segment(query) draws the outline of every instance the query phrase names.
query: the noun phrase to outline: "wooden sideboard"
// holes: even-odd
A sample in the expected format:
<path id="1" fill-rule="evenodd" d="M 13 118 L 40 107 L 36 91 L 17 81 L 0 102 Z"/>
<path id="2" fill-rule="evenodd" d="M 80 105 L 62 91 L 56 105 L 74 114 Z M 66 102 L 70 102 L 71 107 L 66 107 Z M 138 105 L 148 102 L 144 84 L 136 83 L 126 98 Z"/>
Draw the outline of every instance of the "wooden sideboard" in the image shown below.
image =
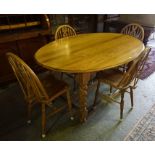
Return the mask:
<path id="1" fill-rule="evenodd" d="M 75 29 L 77 33 L 89 33 L 96 32 L 97 30 L 97 17 L 98 17 L 97 15 L 89 14 L 76 14 L 72 15 L 68 15 L 68 21 L 69 25 L 71 25 Z"/>
<path id="2" fill-rule="evenodd" d="M 41 47 L 50 41 L 51 29 L 50 23 L 49 19 L 47 15 L 0 15 L 0 85 L 2 85 L 7 83 L 15 79 L 15 77 L 6 57 L 6 53 L 8 52 L 12 52 L 16 54 L 20 57 L 36 72 L 40 71 L 41 69 L 35 62 L 34 57 L 34 53 Z"/>

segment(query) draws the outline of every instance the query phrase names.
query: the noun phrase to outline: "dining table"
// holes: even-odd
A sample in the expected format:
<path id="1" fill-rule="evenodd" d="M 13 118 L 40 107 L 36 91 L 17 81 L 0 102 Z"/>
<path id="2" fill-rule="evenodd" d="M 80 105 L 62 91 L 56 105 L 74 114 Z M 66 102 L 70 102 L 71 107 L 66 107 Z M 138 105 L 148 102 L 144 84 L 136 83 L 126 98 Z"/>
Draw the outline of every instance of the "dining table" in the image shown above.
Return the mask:
<path id="1" fill-rule="evenodd" d="M 88 85 L 89 80 L 92 73 L 117 67 L 121 65 L 126 64 L 138 57 L 144 49 L 144 43 L 132 36 L 127 35 L 119 33 L 89 33 L 87 34 L 81 34 L 56 40 L 49 43 L 40 48 L 35 54 L 35 58 L 38 64 L 45 68 L 49 70 L 67 73 L 75 73 L 78 85 L 79 98 L 79 117 L 81 122 L 85 122 L 87 120 L 88 112 L 88 105 L 87 101 Z"/>

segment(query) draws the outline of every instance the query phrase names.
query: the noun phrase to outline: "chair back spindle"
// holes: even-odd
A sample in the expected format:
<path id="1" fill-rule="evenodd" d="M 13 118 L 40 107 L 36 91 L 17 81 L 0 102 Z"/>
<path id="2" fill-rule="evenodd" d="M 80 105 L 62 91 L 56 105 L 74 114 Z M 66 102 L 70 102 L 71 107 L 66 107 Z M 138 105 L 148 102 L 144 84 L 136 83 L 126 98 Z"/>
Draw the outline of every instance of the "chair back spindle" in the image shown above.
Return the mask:
<path id="1" fill-rule="evenodd" d="M 31 69 L 30 67 L 26 65 L 24 61 L 12 53 L 7 53 L 7 55 L 9 62 L 11 65 L 17 79 L 22 89 L 25 96 L 25 98 L 36 98 L 34 99 L 40 102 L 43 102 L 48 99 L 48 97 L 47 93 L 46 93 L 44 88 L 40 81 L 36 75 Z"/>
<path id="2" fill-rule="evenodd" d="M 60 39 L 66 37 L 68 37 L 76 35 L 76 32 L 71 26 L 67 25 L 62 25 L 58 27 L 55 33 L 55 40 Z"/>
<path id="3" fill-rule="evenodd" d="M 136 85 L 138 81 L 140 75 L 144 67 L 146 61 L 148 57 L 150 50 L 150 48 L 145 48 L 145 49 L 140 55 L 139 57 L 138 55 L 138 58 L 132 61 L 129 65 L 129 67 L 126 73 L 124 73 L 124 75 L 118 86 L 123 88 L 124 87 L 128 87 L 128 86 L 134 79 L 134 85 Z"/>
<path id="4" fill-rule="evenodd" d="M 127 34 L 132 36 L 142 41 L 143 41 L 144 37 L 144 30 L 142 26 L 138 24 L 134 23 L 130 24 L 129 24 L 124 27 L 121 31 L 122 34 Z"/>

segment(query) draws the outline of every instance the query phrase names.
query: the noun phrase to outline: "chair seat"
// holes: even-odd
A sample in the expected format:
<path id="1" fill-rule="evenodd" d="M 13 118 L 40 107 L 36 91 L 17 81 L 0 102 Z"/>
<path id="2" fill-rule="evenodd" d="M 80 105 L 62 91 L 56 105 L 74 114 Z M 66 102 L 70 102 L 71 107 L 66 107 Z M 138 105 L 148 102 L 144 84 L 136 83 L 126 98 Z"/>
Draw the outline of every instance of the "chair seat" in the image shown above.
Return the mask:
<path id="1" fill-rule="evenodd" d="M 122 78 L 124 74 L 122 71 L 115 69 L 111 69 L 103 71 L 97 73 L 97 78 L 98 80 L 107 84 L 109 84 L 113 86 L 114 87 L 118 87 L 118 85 L 122 79 Z"/>
<path id="2" fill-rule="evenodd" d="M 56 79 L 52 74 L 47 74 L 44 76 L 40 78 L 42 79 L 40 79 L 43 84 L 43 85 L 46 90 L 49 97 L 53 96 L 52 97 L 52 98 L 49 99 L 52 100 L 61 94 L 62 94 L 69 88 L 68 84 L 61 80 Z"/>

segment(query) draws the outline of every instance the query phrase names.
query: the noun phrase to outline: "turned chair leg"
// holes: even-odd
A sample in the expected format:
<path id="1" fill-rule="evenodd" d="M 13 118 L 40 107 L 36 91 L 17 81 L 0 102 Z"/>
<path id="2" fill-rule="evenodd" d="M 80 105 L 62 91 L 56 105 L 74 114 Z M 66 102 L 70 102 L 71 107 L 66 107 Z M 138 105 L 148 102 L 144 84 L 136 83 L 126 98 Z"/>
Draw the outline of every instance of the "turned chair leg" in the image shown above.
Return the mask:
<path id="1" fill-rule="evenodd" d="M 46 128 L 45 130 L 46 126 L 46 116 L 45 103 L 42 103 L 42 110 L 41 108 L 42 112 L 42 138 L 45 138 L 46 136 Z"/>
<path id="2" fill-rule="evenodd" d="M 110 95 L 112 92 L 112 86 L 110 86 Z"/>
<path id="3" fill-rule="evenodd" d="M 31 124 L 31 109 L 32 107 L 31 102 L 28 102 L 28 118 L 27 123 L 30 124 Z"/>
<path id="4" fill-rule="evenodd" d="M 97 87 L 95 95 L 94 104 L 93 102 L 93 107 L 94 109 L 97 104 L 98 93 L 100 85 L 100 81 L 98 79 Z"/>
<path id="5" fill-rule="evenodd" d="M 60 79 L 61 81 L 63 78 L 63 72 L 61 72 Z"/>
<path id="6" fill-rule="evenodd" d="M 75 78 L 72 80 L 74 80 L 73 87 L 73 91 L 75 91 L 77 87 Z"/>
<path id="7" fill-rule="evenodd" d="M 70 119 L 73 120 L 74 120 L 73 114 L 72 111 L 72 106 L 71 102 L 70 93 L 68 89 L 67 92 L 67 96 L 68 108 L 70 115 Z"/>
<path id="8" fill-rule="evenodd" d="M 131 86 L 130 88 L 130 92 L 131 104 L 132 109 L 133 107 L 133 90 Z"/>
<path id="9" fill-rule="evenodd" d="M 125 91 L 121 92 L 121 96 L 120 109 L 120 120 L 124 119 L 123 118 L 123 114 L 124 104 L 124 92 Z"/>

